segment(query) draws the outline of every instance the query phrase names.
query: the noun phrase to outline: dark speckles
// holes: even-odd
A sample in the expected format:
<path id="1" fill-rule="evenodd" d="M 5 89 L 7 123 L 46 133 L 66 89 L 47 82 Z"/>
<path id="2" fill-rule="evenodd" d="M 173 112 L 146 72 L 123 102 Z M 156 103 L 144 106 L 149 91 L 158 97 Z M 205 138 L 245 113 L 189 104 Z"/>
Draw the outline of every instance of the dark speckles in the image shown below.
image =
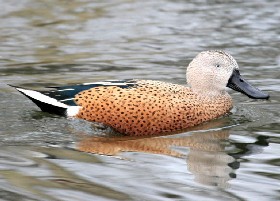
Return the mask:
<path id="1" fill-rule="evenodd" d="M 77 116 L 84 119 L 103 123 L 112 127 L 119 132 L 129 135 L 141 135 L 158 134 L 164 132 L 169 132 L 196 125 L 202 122 L 215 118 L 224 114 L 230 110 L 231 106 L 231 99 L 227 96 L 222 96 L 214 101 L 199 97 L 188 88 L 183 86 L 155 81 L 138 81 L 137 87 L 121 88 L 113 86 L 91 88 L 76 95 L 75 102 L 82 107 L 81 111 Z"/>

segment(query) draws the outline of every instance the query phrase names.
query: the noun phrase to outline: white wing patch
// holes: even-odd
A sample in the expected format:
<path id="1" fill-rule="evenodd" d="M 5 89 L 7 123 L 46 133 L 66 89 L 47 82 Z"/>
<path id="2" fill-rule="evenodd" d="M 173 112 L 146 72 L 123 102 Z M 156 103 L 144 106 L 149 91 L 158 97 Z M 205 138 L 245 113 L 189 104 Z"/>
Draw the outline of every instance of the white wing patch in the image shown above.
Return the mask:
<path id="1" fill-rule="evenodd" d="M 79 112 L 80 108 L 83 108 L 80 106 L 69 106 L 66 112 L 68 117 L 72 117 L 76 116 Z"/>
<path id="2" fill-rule="evenodd" d="M 83 83 L 83 85 L 92 85 L 90 84 L 104 85 L 104 86 L 108 85 L 123 86 L 127 85 L 127 83 L 123 82 L 125 83 L 114 83 L 110 81 L 105 81 L 103 82 L 99 82 L 87 83 Z"/>
<path id="3" fill-rule="evenodd" d="M 67 89 L 62 89 L 56 91 L 71 91 L 76 89 L 70 88 L 65 88 Z"/>

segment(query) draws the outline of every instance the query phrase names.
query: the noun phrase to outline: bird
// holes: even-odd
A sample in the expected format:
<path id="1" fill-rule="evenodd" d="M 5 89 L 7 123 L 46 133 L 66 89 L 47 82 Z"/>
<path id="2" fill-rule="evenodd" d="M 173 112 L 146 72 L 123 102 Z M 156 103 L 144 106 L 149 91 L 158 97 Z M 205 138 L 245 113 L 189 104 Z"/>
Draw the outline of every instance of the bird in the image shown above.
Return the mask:
<path id="1" fill-rule="evenodd" d="M 100 123 L 111 128 L 118 133 L 130 136 L 139 136 L 156 135 L 178 131 L 215 119 L 229 113 L 233 106 L 233 101 L 226 89 L 227 87 L 246 95 L 250 98 L 255 99 L 269 99 L 269 95 L 253 86 L 240 75 L 238 63 L 228 52 L 221 50 L 207 50 L 199 53 L 192 60 L 187 67 L 186 73 L 187 85 L 182 85 L 153 80 L 134 79 L 116 80 L 110 80 L 66 86 L 52 87 L 48 90 L 37 91 L 11 85 L 35 103 L 42 111 L 59 115 L 83 119 L 88 121 Z"/>

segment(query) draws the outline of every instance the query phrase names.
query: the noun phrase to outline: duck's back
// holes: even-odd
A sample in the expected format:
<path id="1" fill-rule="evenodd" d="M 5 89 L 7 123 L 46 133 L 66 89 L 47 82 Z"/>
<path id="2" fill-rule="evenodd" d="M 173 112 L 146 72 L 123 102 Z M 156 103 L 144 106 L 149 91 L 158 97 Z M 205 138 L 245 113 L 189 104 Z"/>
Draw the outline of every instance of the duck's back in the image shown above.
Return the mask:
<path id="1" fill-rule="evenodd" d="M 220 116 L 228 112 L 231 107 L 231 101 L 223 98 L 220 100 L 206 100 L 193 93 L 191 89 L 185 86 L 157 81 L 144 80 L 137 80 L 134 85 L 126 88 L 115 86 L 102 86 L 93 88 L 83 91 L 75 96 L 75 100 L 76 104 L 82 107 L 77 117 L 88 120 L 102 123 L 112 127 L 118 132 L 130 135 L 147 135 L 164 133 L 182 129 L 196 125 L 200 123 Z"/>

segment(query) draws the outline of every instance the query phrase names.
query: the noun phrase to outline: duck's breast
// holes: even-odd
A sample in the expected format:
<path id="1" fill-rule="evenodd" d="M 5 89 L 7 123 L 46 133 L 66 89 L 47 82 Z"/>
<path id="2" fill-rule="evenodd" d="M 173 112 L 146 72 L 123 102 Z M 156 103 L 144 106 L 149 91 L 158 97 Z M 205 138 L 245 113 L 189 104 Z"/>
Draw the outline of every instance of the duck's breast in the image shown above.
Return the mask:
<path id="1" fill-rule="evenodd" d="M 226 113 L 225 106 L 210 101 L 206 102 L 193 93 L 190 88 L 184 86 L 156 81 L 137 81 L 135 85 L 128 88 L 121 88 L 117 86 L 107 86 L 97 87 L 83 91 L 75 96 L 75 100 L 76 104 L 82 107 L 77 117 L 91 121 L 103 123 L 112 127 L 118 132 L 130 135 L 148 135 L 164 133 L 182 129 L 193 126 L 221 115 L 221 113 Z"/>

